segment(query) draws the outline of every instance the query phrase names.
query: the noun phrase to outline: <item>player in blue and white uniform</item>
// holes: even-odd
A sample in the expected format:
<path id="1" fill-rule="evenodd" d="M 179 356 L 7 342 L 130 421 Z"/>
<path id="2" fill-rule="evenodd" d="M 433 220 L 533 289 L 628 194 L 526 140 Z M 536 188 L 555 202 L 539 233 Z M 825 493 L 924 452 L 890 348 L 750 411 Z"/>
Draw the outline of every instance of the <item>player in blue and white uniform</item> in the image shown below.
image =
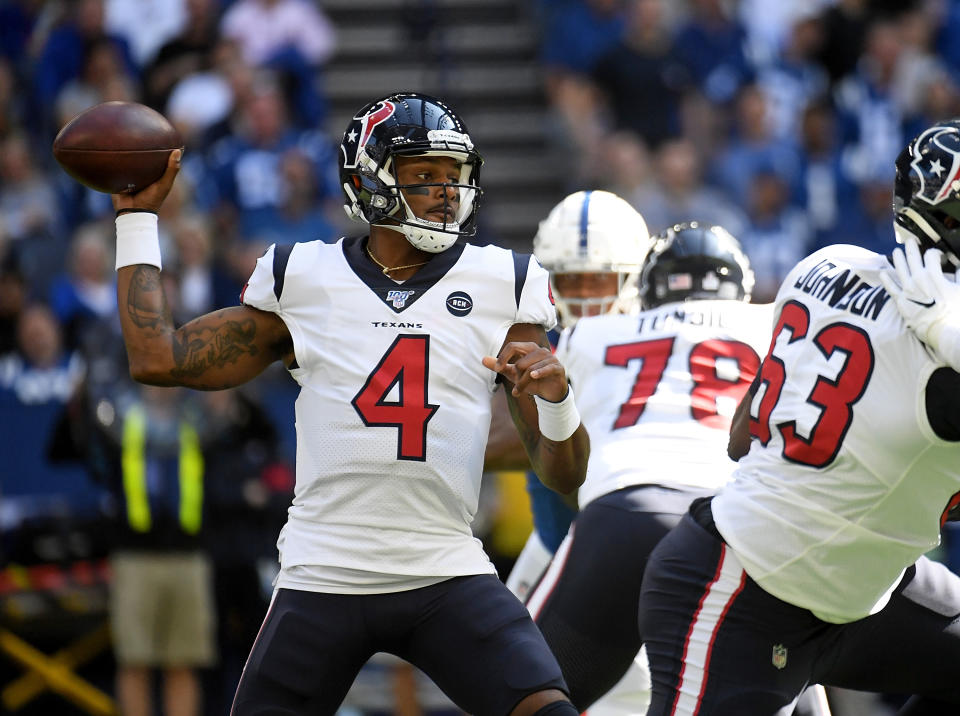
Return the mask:
<path id="1" fill-rule="evenodd" d="M 662 536 L 679 521 L 693 499 L 714 492 L 734 468 L 726 453 L 730 422 L 739 401 L 758 372 L 761 353 L 769 343 L 770 306 L 749 303 L 754 274 L 737 240 L 720 227 L 693 223 L 673 226 L 652 239 L 638 282 L 643 311 L 584 318 L 562 336 L 556 352 L 578 394 L 580 411 L 591 438 L 592 449 L 586 480 L 578 492 L 580 511 L 542 579 L 527 599 L 527 605 L 561 663 L 575 707 L 591 713 L 643 713 L 649 700 L 649 682 L 636 621 L 642 576 L 647 557 Z"/>
<path id="2" fill-rule="evenodd" d="M 534 255 L 549 272 L 552 292 L 557 308 L 560 329 L 572 328 L 582 316 L 638 311 L 637 280 L 649 239 L 648 229 L 641 215 L 626 201 L 611 192 L 597 190 L 574 192 L 559 202 L 539 224 L 533 243 Z M 532 470 L 526 475 L 534 528 L 505 581 L 507 585 L 522 600 L 540 578 L 566 534 L 576 511 L 574 502 L 545 487 Z M 523 464 L 525 457 L 514 430 L 502 430 L 506 420 L 501 419 L 493 425 L 487 449 L 487 464 L 513 468 Z M 559 329 L 547 334 L 554 346 L 560 335 Z"/>
<path id="3" fill-rule="evenodd" d="M 560 668 L 526 610 L 501 582 L 470 527 L 477 505 L 493 395 L 501 384 L 531 463 L 544 483 L 561 493 L 575 492 L 584 479 L 589 443 L 562 365 L 552 354 L 545 334 L 556 322 L 546 273 L 530 255 L 465 243 L 475 223 L 481 160 L 460 117 L 440 99 L 411 93 L 389 95 L 362 108 L 349 123 L 341 146 L 340 173 L 348 215 L 370 226 L 368 235 L 328 244 L 319 241 L 270 248 L 257 264 L 237 306 L 206 315 L 176 329 L 171 323 L 160 286 L 155 214 L 177 174 L 176 152 L 163 179 L 137 196 L 116 195 L 120 316 L 133 377 L 148 383 L 218 390 L 243 383 L 281 359 L 302 388 L 296 403 L 297 454 L 295 495 L 278 542 L 280 569 L 271 606 L 247 662 L 234 702 L 233 714 L 334 714 L 362 665 L 376 652 L 392 653 L 419 667 L 462 709 L 475 714 L 573 716 Z"/>
<path id="4" fill-rule="evenodd" d="M 731 456 L 740 460 L 732 480 L 712 499 L 699 500 L 651 555 L 642 585 L 640 623 L 653 677 L 653 698 L 648 714 L 784 714 L 805 685 L 813 682 L 865 691 L 914 694 L 900 714 L 948 714 L 960 712 L 960 577 L 922 556 L 938 544 L 941 525 L 960 493 L 960 292 L 955 279 L 960 253 L 960 121 L 935 124 L 909 143 L 896 162 L 895 235 L 904 246 L 889 258 L 849 245 L 829 246 L 802 260 L 786 277 L 776 297 L 773 335 L 756 384 L 738 408 L 730 444 Z"/>

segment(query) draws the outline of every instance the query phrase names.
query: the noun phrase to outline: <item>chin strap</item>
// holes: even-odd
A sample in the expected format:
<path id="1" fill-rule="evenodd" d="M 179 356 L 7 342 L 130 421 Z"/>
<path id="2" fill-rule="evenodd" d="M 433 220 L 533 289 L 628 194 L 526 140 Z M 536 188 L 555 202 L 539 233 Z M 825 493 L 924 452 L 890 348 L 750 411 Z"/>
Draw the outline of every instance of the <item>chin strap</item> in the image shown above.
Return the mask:
<path id="1" fill-rule="evenodd" d="M 378 223 L 374 225 L 395 231 L 404 235 L 407 240 L 417 249 L 430 253 L 440 253 L 451 247 L 460 235 L 457 231 L 448 231 L 434 230 L 419 224 L 409 223 Z M 460 227 L 453 224 L 449 226 Z"/>

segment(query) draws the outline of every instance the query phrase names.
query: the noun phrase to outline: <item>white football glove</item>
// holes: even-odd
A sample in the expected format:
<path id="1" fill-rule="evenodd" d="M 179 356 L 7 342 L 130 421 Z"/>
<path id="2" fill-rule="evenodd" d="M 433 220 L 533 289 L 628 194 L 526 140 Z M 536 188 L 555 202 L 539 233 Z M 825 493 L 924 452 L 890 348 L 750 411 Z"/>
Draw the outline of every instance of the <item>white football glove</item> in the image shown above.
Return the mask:
<path id="1" fill-rule="evenodd" d="M 902 249 L 896 248 L 892 254 L 894 271 L 885 271 L 880 274 L 880 281 L 893 299 L 899 312 L 910 329 L 954 370 L 960 371 L 960 286 L 945 277 L 941 267 L 942 252 L 936 249 L 928 249 L 922 257 L 916 241 L 907 241 Z"/>

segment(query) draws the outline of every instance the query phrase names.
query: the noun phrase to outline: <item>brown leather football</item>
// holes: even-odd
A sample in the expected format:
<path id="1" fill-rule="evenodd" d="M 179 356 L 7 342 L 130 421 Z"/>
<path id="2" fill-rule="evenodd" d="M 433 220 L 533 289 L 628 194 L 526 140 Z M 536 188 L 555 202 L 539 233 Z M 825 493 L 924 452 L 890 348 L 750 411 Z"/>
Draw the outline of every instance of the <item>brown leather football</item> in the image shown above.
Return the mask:
<path id="1" fill-rule="evenodd" d="M 157 180 L 164 173 L 170 151 L 183 146 L 178 132 L 163 115 L 145 105 L 133 102 L 110 101 L 91 107 L 70 120 L 59 132 L 53 143 L 53 155 L 67 173 L 81 183 L 97 191 L 108 193 L 136 193 Z"/>

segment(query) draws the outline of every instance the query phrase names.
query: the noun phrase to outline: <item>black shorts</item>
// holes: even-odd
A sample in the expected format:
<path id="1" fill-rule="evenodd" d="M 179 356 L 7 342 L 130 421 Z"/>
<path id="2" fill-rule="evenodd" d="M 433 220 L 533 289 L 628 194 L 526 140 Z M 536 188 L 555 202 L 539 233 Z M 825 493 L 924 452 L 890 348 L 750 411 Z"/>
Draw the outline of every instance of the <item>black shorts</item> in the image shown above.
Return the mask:
<path id="1" fill-rule="evenodd" d="M 635 485 L 609 493 L 592 501 L 576 516 L 571 530 L 544 576 L 528 596 L 527 605 L 559 662 L 575 706 L 583 712 L 618 682 L 636 657 L 641 645 L 637 621 L 642 576 L 649 555 L 663 536 L 680 521 L 693 499 L 710 493 L 700 490 L 677 490 L 651 485 Z"/>
<path id="2" fill-rule="evenodd" d="M 335 713 L 363 664 L 376 652 L 387 652 L 406 660 L 423 670 L 458 707 L 477 716 L 505 716 L 527 695 L 546 689 L 566 690 L 559 666 L 525 608 L 494 574 L 453 578 L 422 589 L 383 594 L 345 595 L 278 589 L 247 661 L 234 701 L 232 716 L 278 714 L 319 716 Z"/>
<path id="3" fill-rule="evenodd" d="M 714 528 L 708 510 L 695 506 L 696 520 L 690 513 L 654 550 L 645 573 L 641 595 L 640 627 L 647 650 L 653 688 L 649 716 L 681 714 L 770 716 L 787 713 L 806 684 L 815 683 L 864 691 L 919 695 L 960 705 L 960 578 L 941 565 L 922 557 L 907 571 L 885 608 L 876 614 L 844 625 L 824 622 L 805 609 L 783 602 L 763 590 L 747 575 Z"/>

